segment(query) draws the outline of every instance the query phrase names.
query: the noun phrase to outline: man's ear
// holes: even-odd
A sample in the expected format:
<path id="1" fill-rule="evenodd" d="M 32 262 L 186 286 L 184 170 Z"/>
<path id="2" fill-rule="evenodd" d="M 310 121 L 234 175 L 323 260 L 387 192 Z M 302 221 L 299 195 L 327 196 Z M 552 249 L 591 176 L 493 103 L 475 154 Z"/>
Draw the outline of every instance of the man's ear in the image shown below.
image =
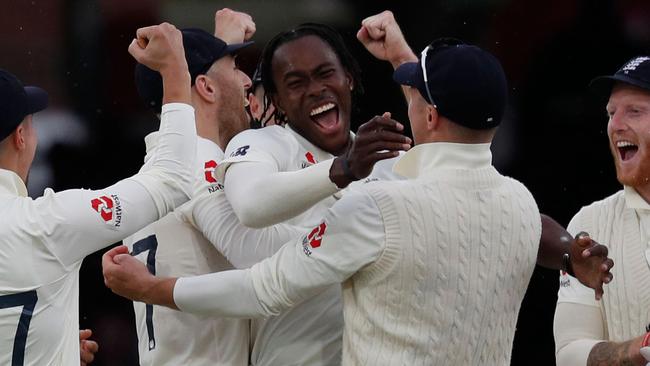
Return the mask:
<path id="1" fill-rule="evenodd" d="M 346 71 L 345 73 L 349 89 L 352 91 L 353 91 L 355 86 L 354 79 L 352 76 L 352 74 Z"/>
<path id="2" fill-rule="evenodd" d="M 253 92 L 249 92 L 247 97 L 251 114 L 256 117 L 261 115 L 263 106 L 259 102 L 257 98 L 254 94 Z"/>
<path id="3" fill-rule="evenodd" d="M 426 107 L 427 121 L 427 128 L 430 132 L 431 131 L 438 129 L 440 122 L 439 115 L 436 108 L 429 104 L 428 103 Z"/>
<path id="4" fill-rule="evenodd" d="M 24 121 L 23 120 L 16 128 L 12 133 L 11 138 L 12 141 L 17 150 L 22 150 L 26 148 L 25 129 L 24 125 Z"/>
<path id="5" fill-rule="evenodd" d="M 205 75 L 198 75 L 195 81 L 195 89 L 197 93 L 200 97 L 208 102 L 213 103 L 217 101 L 216 91 L 216 87 L 211 79 Z"/>

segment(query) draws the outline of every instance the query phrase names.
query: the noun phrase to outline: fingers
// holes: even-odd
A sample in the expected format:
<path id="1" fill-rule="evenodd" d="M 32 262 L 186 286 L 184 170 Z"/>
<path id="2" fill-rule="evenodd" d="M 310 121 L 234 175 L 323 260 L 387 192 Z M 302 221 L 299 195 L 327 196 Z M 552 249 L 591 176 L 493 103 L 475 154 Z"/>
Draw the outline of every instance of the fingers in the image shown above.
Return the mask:
<path id="1" fill-rule="evenodd" d="M 596 244 L 591 247 L 582 251 L 582 257 L 585 258 L 590 256 L 594 256 L 607 257 L 608 253 L 608 248 L 605 246 L 600 244 Z"/>
<path id="2" fill-rule="evenodd" d="M 602 285 L 599 285 L 595 290 L 595 298 L 596 300 L 600 300 L 602 298 L 604 291 Z"/>
<path id="3" fill-rule="evenodd" d="M 82 343 L 84 343 L 84 348 L 89 351 L 93 353 L 95 353 L 99 350 L 99 346 L 97 342 L 95 341 L 90 340 L 86 340 Z"/>
<path id="4" fill-rule="evenodd" d="M 373 117 L 370 121 L 365 123 L 358 128 L 357 133 L 359 134 L 375 130 L 385 129 L 399 131 L 404 131 L 404 126 L 400 123 L 390 118 L 390 112 L 385 112 L 383 116 L 377 116 Z M 385 116 L 388 113 L 388 117 Z"/>
<path id="5" fill-rule="evenodd" d="M 84 340 L 89 338 L 92 334 L 92 331 L 89 329 L 83 329 L 85 330 L 80 330 L 79 333 L 80 340 Z"/>

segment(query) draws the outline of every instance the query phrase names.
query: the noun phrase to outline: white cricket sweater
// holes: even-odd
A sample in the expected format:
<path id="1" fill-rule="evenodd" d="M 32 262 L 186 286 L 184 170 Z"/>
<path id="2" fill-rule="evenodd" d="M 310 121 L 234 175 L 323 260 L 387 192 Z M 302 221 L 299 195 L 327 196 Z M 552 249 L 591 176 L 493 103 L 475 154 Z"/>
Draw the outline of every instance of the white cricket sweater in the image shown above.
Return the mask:
<path id="1" fill-rule="evenodd" d="M 434 143 L 416 146 L 404 155 L 395 166 L 396 173 L 409 178 L 405 181 L 369 183 L 345 195 L 330 209 L 321 223 L 303 237 L 282 247 L 276 254 L 245 271 L 229 271 L 178 280 L 174 290 L 175 303 L 184 311 L 230 316 L 266 316 L 278 314 L 336 283 L 343 283 L 344 332 L 343 365 L 509 365 L 518 311 L 535 264 L 541 229 L 541 220 L 536 204 L 528 190 L 519 182 L 500 175 L 491 165 L 489 144 L 470 145 L 464 144 Z"/>

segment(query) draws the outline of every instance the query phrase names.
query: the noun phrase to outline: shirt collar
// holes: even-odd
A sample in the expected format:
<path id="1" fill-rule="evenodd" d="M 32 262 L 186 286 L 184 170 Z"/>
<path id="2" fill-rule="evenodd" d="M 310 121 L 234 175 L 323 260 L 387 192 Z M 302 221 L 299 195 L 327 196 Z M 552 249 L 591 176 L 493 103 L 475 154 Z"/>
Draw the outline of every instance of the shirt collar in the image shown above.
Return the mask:
<path id="1" fill-rule="evenodd" d="M 24 197 L 28 196 L 27 195 L 27 190 L 25 185 L 23 181 L 15 172 L 8 170 L 0 169 L 0 193 L 7 193 Z"/>
<path id="2" fill-rule="evenodd" d="M 421 175 L 426 175 L 431 171 L 437 169 L 443 169 L 466 170 L 486 168 L 491 166 L 492 157 L 489 143 L 477 144 L 468 144 L 440 142 L 416 145 L 403 155 L 394 165 L 393 171 L 398 174 L 408 178 L 415 178 Z"/>
<path id="3" fill-rule="evenodd" d="M 624 186 L 624 196 L 627 209 L 628 208 L 640 210 L 650 210 L 650 205 L 643 198 L 633 187 L 629 186 Z"/>

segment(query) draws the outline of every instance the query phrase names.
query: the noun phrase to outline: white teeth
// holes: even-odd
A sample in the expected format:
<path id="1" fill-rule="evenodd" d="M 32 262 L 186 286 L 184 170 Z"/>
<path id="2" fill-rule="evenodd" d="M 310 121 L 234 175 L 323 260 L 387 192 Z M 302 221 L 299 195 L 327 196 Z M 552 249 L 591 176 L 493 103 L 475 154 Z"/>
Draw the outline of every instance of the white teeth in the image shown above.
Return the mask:
<path id="1" fill-rule="evenodd" d="M 326 104 L 314 109 L 310 112 L 310 116 L 312 116 L 325 112 L 334 108 L 336 104 L 332 103 L 328 103 Z"/>
<path id="2" fill-rule="evenodd" d="M 620 148 L 626 147 L 630 147 L 630 146 L 634 147 L 637 145 L 630 143 L 632 142 L 626 141 L 618 141 L 616 144 L 617 147 Z"/>
<path id="3" fill-rule="evenodd" d="M 249 98 L 244 98 L 244 107 L 248 107 L 250 103 L 248 99 Z"/>

